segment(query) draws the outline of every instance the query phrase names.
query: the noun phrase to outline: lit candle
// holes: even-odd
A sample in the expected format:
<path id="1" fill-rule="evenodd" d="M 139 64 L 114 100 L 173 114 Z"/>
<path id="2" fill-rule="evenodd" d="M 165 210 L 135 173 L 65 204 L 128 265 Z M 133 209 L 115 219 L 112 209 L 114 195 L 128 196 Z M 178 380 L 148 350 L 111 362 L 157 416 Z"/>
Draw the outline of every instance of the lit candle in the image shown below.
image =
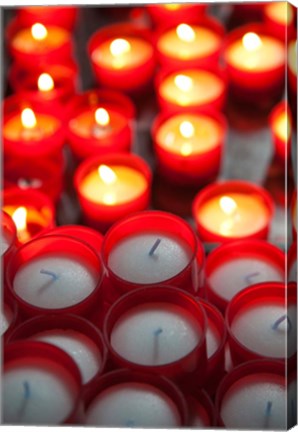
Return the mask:
<path id="1" fill-rule="evenodd" d="M 191 22 L 198 19 L 202 19 L 208 6 L 207 4 L 197 3 L 179 3 L 159 4 L 149 4 L 145 6 L 148 11 L 150 16 L 156 26 L 162 26 L 166 23 L 169 25 L 173 25 L 178 24 L 182 22 Z"/>
<path id="2" fill-rule="evenodd" d="M 158 101 L 161 108 L 168 111 L 180 111 L 184 109 L 213 107 L 219 109 L 223 107 L 225 96 L 226 86 L 223 78 L 217 74 L 213 72 L 201 69 L 185 69 L 160 76 L 157 88 Z"/>
<path id="3" fill-rule="evenodd" d="M 292 131 L 292 122 L 291 118 L 290 109 L 286 101 L 282 101 L 277 105 L 274 108 L 270 116 L 269 120 L 275 153 L 278 159 L 282 162 L 283 166 L 285 166 L 285 162 L 290 158 L 291 145 Z"/>
<path id="4" fill-rule="evenodd" d="M 30 235 L 27 229 L 27 209 L 24 207 L 18 207 L 14 212 L 12 215 L 12 218 L 15 224 L 16 225 L 18 238 L 21 243 L 23 243 L 29 240 L 30 239 Z"/>
<path id="5" fill-rule="evenodd" d="M 297 76 L 297 42 L 298 41 L 294 40 L 290 42 L 288 48 L 288 63 L 290 70 L 294 76 Z"/>
<path id="6" fill-rule="evenodd" d="M 35 6 L 21 7 L 16 11 L 18 17 L 20 21 L 28 25 L 31 25 L 37 22 L 41 22 L 43 24 L 49 26 L 56 25 L 70 30 L 74 27 L 77 15 L 78 8 L 69 6 L 63 7 L 61 6 L 57 7 Z"/>
<path id="7" fill-rule="evenodd" d="M 279 1 L 268 4 L 264 4 L 264 11 L 263 9 L 265 24 L 271 29 L 275 36 L 285 41 L 285 39 L 290 40 L 295 37 L 294 16 L 294 11 L 292 5 L 285 1 Z"/>

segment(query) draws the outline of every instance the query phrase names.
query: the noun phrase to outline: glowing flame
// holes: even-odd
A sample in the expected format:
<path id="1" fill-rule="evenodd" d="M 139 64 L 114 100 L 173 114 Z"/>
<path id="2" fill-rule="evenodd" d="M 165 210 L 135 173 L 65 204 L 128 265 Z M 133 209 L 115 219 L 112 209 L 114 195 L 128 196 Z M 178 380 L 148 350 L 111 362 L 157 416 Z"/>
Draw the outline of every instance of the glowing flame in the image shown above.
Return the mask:
<path id="1" fill-rule="evenodd" d="M 184 121 L 180 124 L 179 128 L 181 135 L 185 138 L 190 138 L 194 136 L 194 132 L 195 132 L 193 124 L 189 121 Z"/>
<path id="2" fill-rule="evenodd" d="M 180 151 L 183 156 L 189 156 L 192 152 L 192 145 L 189 143 L 184 143 L 182 146 Z"/>
<path id="3" fill-rule="evenodd" d="M 98 173 L 101 179 L 105 184 L 110 185 L 114 184 L 116 182 L 117 178 L 117 177 L 114 171 L 109 167 L 105 165 L 100 165 L 98 169 Z"/>
<path id="4" fill-rule="evenodd" d="M 47 29 L 46 28 L 43 24 L 37 23 L 31 27 L 31 31 L 32 37 L 36 40 L 40 41 L 45 39 L 47 37 L 48 33 Z"/>
<path id="5" fill-rule="evenodd" d="M 226 196 L 220 197 L 219 204 L 223 212 L 227 215 L 231 215 L 236 212 L 237 206 L 235 200 L 230 197 Z"/>
<path id="6" fill-rule="evenodd" d="M 188 92 L 193 88 L 193 80 L 189 77 L 190 76 L 178 74 L 180 75 L 176 75 L 174 80 L 175 84 L 181 91 Z"/>
<path id="7" fill-rule="evenodd" d="M 50 75 L 46 73 L 43 73 L 39 76 L 38 81 L 38 89 L 41 91 L 46 92 L 51 91 L 54 87 L 54 82 L 51 76 L 52 75 Z"/>
<path id="8" fill-rule="evenodd" d="M 108 125 L 110 121 L 110 117 L 108 111 L 103 108 L 98 108 L 95 112 L 95 119 L 96 123 L 100 126 L 106 126 Z"/>
<path id="9" fill-rule="evenodd" d="M 177 10 L 182 6 L 179 4 L 166 4 L 164 5 L 165 9 L 170 10 Z"/>
<path id="10" fill-rule="evenodd" d="M 276 122 L 276 128 L 277 134 L 281 137 L 283 141 L 287 142 L 290 136 L 291 132 L 291 125 L 290 120 L 288 116 L 286 111 L 279 116 L 279 117 Z"/>
<path id="11" fill-rule="evenodd" d="M 26 222 L 27 216 L 27 211 L 25 207 L 18 207 L 14 212 L 12 216 L 12 218 L 16 226 L 18 232 L 25 231 L 27 227 L 27 220 Z"/>
<path id="12" fill-rule="evenodd" d="M 184 42 L 192 42 L 195 40 L 196 36 L 194 31 L 192 27 L 186 24 L 180 24 L 176 29 L 176 31 L 178 38 Z"/>
<path id="13" fill-rule="evenodd" d="M 115 57 L 121 56 L 127 53 L 131 50 L 131 46 L 129 42 L 128 41 L 124 39 L 119 38 L 114 40 L 113 40 L 110 45 L 110 50 L 111 54 Z"/>
<path id="14" fill-rule="evenodd" d="M 247 51 L 255 51 L 259 49 L 262 45 L 262 41 L 260 37 L 256 34 L 252 32 L 248 32 L 250 33 L 247 33 L 243 36 L 242 41 L 243 45 Z"/>
<path id="15" fill-rule="evenodd" d="M 27 129 L 31 129 L 35 128 L 37 124 L 36 117 L 32 109 L 28 108 L 26 108 L 22 111 L 21 116 L 21 122 L 24 128 Z"/>

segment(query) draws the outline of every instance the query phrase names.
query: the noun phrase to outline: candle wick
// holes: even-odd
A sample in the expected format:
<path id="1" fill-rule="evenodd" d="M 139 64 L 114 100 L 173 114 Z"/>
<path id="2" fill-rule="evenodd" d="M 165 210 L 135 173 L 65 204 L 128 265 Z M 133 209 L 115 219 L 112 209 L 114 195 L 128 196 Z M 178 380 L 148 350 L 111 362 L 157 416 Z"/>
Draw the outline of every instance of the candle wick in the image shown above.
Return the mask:
<path id="1" fill-rule="evenodd" d="M 251 285 L 255 282 L 251 280 L 253 277 L 260 275 L 260 273 L 258 272 L 254 272 L 256 273 L 252 273 L 245 276 L 244 279 L 247 285 Z"/>
<path id="2" fill-rule="evenodd" d="M 159 347 L 159 336 L 163 331 L 164 330 L 160 327 L 153 331 L 154 338 L 153 353 L 153 362 L 155 363 L 157 362 Z"/>
<path id="3" fill-rule="evenodd" d="M 132 420 L 130 419 L 126 421 L 124 425 L 126 427 L 131 427 L 135 426 L 135 422 Z"/>
<path id="4" fill-rule="evenodd" d="M 159 328 L 154 331 L 154 336 L 159 336 L 163 331 L 163 329 L 159 327 Z"/>
<path id="5" fill-rule="evenodd" d="M 272 401 L 268 401 L 267 403 L 266 410 L 266 417 L 270 416 L 272 407 Z"/>
<path id="6" fill-rule="evenodd" d="M 54 272 L 42 269 L 40 271 L 41 274 L 44 274 L 52 277 L 55 282 L 58 278 L 58 275 L 55 273 Z"/>
<path id="7" fill-rule="evenodd" d="M 152 247 L 149 252 L 149 256 L 152 256 L 158 247 L 161 242 L 161 239 L 157 239 L 153 246 Z"/>
<path id="8" fill-rule="evenodd" d="M 30 386 L 28 382 L 29 381 L 25 381 L 23 382 L 24 392 L 24 397 L 27 401 L 29 399 L 31 395 Z"/>
<path id="9" fill-rule="evenodd" d="M 287 331 L 288 333 L 291 332 L 292 328 L 292 324 L 289 317 L 285 314 L 275 321 L 276 322 L 272 325 L 272 329 L 275 330 L 277 330 L 279 326 L 282 322 L 286 320 L 287 321 L 288 327 Z"/>

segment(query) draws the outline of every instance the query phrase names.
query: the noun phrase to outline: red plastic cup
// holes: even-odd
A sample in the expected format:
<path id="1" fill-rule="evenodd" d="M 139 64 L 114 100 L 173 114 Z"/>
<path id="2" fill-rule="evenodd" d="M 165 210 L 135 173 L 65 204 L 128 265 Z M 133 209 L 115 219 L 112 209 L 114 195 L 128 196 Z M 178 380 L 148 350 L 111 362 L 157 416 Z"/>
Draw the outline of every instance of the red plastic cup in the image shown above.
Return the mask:
<path id="1" fill-rule="evenodd" d="M 11 334 L 17 326 L 18 322 L 18 310 L 17 305 L 10 296 L 8 296 L 6 292 L 4 292 L 3 299 L 1 303 L 1 337 L 5 346 L 8 341 Z"/>
<path id="2" fill-rule="evenodd" d="M 173 25 L 178 24 L 182 22 L 189 21 L 187 22 L 197 21 L 201 16 L 203 20 L 208 4 L 188 3 L 184 3 L 182 4 L 172 4 L 168 5 L 164 4 L 152 4 L 146 5 L 146 8 L 154 25 L 159 26 L 163 25 L 166 23 Z"/>
<path id="3" fill-rule="evenodd" d="M 291 150 L 292 132 L 292 120 L 290 110 L 288 105 L 286 101 L 283 101 L 276 105 L 269 116 L 269 122 L 275 155 L 280 163 L 285 169 L 287 161 L 290 159 Z M 281 120 L 282 116 L 287 116 L 288 124 L 283 124 L 284 128 L 277 126 Z"/>
<path id="4" fill-rule="evenodd" d="M 41 23 L 47 26 L 50 25 L 55 25 L 71 30 L 74 28 L 77 19 L 78 11 L 78 7 L 69 6 L 65 7 L 61 6 L 57 7 L 47 6 L 31 7 L 26 7 L 18 8 L 17 13 L 18 19 L 28 26 L 32 25 L 37 22 Z"/>
<path id="5" fill-rule="evenodd" d="M 287 254 L 287 280 L 290 282 L 296 282 L 297 284 L 297 241 L 295 240 L 290 247 Z"/>
<path id="6" fill-rule="evenodd" d="M 265 23 L 272 33 L 278 38 L 279 38 L 285 43 L 289 40 L 295 37 L 295 17 L 294 10 L 293 6 L 289 3 L 285 3 L 286 5 L 285 9 L 281 8 L 279 12 L 279 20 L 272 9 L 274 8 L 278 8 L 277 3 L 276 5 L 268 3 L 264 5 L 263 14 Z"/>
<path id="7" fill-rule="evenodd" d="M 9 214 L 2 210 L 2 233 L 1 231 L 2 239 L 2 254 L 1 252 L 4 267 L 6 266 L 10 258 L 18 247 L 18 243 L 17 236 L 16 227 L 12 219 Z"/>
<path id="8" fill-rule="evenodd" d="M 208 394 L 205 390 L 196 388 L 190 391 L 186 391 L 185 394 L 190 413 L 188 426 L 196 429 L 205 427 L 206 428 L 211 428 L 216 426 L 216 416 L 214 404 Z"/>

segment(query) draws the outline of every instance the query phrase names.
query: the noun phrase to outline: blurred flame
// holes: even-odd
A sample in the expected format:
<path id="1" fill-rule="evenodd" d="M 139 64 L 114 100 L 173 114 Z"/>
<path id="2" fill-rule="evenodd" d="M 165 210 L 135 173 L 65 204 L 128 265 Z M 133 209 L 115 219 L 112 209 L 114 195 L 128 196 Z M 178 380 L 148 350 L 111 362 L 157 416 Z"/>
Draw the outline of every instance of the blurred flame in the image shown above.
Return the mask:
<path id="1" fill-rule="evenodd" d="M 106 126 L 108 125 L 110 121 L 110 117 L 108 112 L 106 109 L 102 108 L 98 108 L 95 112 L 95 119 L 96 123 L 100 126 Z"/>
<path id="2" fill-rule="evenodd" d="M 234 199 L 230 197 L 226 196 L 220 197 L 219 204 L 223 212 L 227 215 L 231 215 L 236 212 L 237 206 L 237 205 Z"/>
<path id="3" fill-rule="evenodd" d="M 22 111 L 21 116 L 21 122 L 24 128 L 27 129 L 32 129 L 36 127 L 37 123 L 36 117 L 33 110 L 29 108 L 26 108 Z"/>
<path id="4" fill-rule="evenodd" d="M 36 40 L 40 41 L 45 39 L 47 37 L 48 33 L 47 29 L 46 28 L 43 24 L 39 23 L 35 23 L 31 28 L 31 31 L 32 37 Z"/>
<path id="5" fill-rule="evenodd" d="M 129 42 L 128 41 L 124 39 L 119 38 L 114 40 L 113 40 L 110 45 L 110 50 L 111 54 L 115 57 L 122 56 L 122 55 L 127 53 L 131 50 L 131 46 Z"/>
<path id="6" fill-rule="evenodd" d="M 193 79 L 186 75 L 178 74 L 180 75 L 176 75 L 174 80 L 175 84 L 181 91 L 188 92 L 193 88 Z"/>
<path id="7" fill-rule="evenodd" d="M 251 32 L 248 32 L 243 36 L 242 41 L 243 45 L 247 51 L 255 51 L 259 49 L 262 45 L 262 41 L 260 37 L 255 33 Z"/>
<path id="8" fill-rule="evenodd" d="M 100 165 L 98 168 L 98 173 L 101 179 L 105 184 L 110 185 L 115 183 L 117 179 L 117 177 L 114 171 L 109 167 L 105 165 Z"/>
<path id="9" fill-rule="evenodd" d="M 25 231 L 27 227 L 27 211 L 25 207 L 18 207 L 14 212 L 12 215 L 12 218 L 16 226 L 18 232 L 23 231 Z"/>
<path id="10" fill-rule="evenodd" d="M 192 27 L 187 24 L 179 24 L 176 29 L 177 37 L 178 35 L 179 39 L 185 42 L 192 42 L 195 40 L 196 36 L 194 31 Z"/>
<path id="11" fill-rule="evenodd" d="M 47 73 L 43 73 L 39 76 L 38 81 L 38 89 L 41 91 L 46 92 L 51 91 L 54 87 L 54 82 L 51 76 Z"/>

